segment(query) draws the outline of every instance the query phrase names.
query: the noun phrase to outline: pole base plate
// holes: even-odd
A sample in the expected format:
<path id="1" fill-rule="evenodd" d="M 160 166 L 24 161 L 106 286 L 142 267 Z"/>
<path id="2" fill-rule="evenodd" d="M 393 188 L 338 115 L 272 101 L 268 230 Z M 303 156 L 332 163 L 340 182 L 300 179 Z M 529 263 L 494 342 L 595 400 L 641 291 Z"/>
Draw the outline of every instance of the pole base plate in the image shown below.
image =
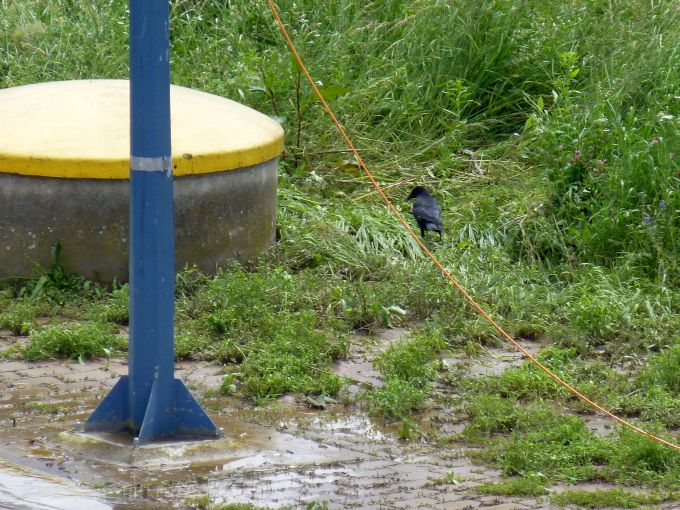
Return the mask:
<path id="1" fill-rule="evenodd" d="M 126 432 L 138 438 L 140 443 L 144 443 L 162 440 L 195 439 L 217 439 L 221 433 L 182 381 L 175 378 L 172 383 L 170 393 L 163 391 L 158 381 L 154 381 L 148 400 L 142 423 L 134 423 L 130 411 L 129 399 L 130 392 L 128 376 L 122 376 L 84 424 L 84 431 L 89 432 Z"/>

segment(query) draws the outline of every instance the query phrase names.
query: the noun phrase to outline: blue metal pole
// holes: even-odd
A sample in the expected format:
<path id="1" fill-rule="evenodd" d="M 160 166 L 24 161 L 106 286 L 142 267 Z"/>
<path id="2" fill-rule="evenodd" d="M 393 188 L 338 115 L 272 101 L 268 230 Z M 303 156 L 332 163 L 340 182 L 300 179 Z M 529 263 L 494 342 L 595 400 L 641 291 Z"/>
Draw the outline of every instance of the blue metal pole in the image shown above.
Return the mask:
<path id="1" fill-rule="evenodd" d="M 191 395 L 182 382 L 174 378 L 174 260 L 173 185 L 171 150 L 169 37 L 168 0 L 130 0 L 130 121 L 131 125 L 130 250 L 130 287 L 129 374 L 120 380 L 86 422 L 86 430 L 98 431 L 127 429 L 142 442 L 175 437 L 216 437 L 216 427 Z"/>
<path id="2" fill-rule="evenodd" d="M 146 412 L 147 404 L 154 382 L 162 400 L 169 400 L 172 390 L 174 367 L 173 319 L 174 313 L 174 265 L 173 192 L 170 129 L 170 82 L 168 0 L 130 0 L 130 111 L 131 133 L 130 257 L 130 338 L 129 367 L 130 413 L 133 431 L 140 431 Z"/>

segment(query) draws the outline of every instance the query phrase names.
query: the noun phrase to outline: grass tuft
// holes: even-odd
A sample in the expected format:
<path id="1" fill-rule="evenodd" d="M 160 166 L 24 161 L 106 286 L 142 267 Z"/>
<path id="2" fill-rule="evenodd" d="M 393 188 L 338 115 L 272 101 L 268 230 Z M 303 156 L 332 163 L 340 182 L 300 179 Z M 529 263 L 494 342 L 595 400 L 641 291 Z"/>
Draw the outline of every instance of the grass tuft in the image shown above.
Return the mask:
<path id="1" fill-rule="evenodd" d="M 475 492 L 491 495 L 518 496 L 535 497 L 545 495 L 548 491 L 545 486 L 545 482 L 538 477 L 533 476 L 518 478 L 510 478 L 498 483 L 484 483 L 474 488 Z"/>
<path id="2" fill-rule="evenodd" d="M 50 326 L 31 332 L 29 343 L 24 347 L 23 356 L 26 360 L 31 361 L 60 358 L 72 359 L 82 361 L 93 357 L 110 356 L 126 347 L 126 342 L 114 333 L 114 329 L 110 324 L 94 323 L 58 325 Z"/>
<path id="3" fill-rule="evenodd" d="M 550 498 L 551 502 L 560 506 L 567 505 L 575 505 L 586 508 L 637 508 L 644 505 L 660 503 L 662 499 L 658 497 L 634 493 L 620 489 L 606 490 L 586 491 L 578 490 L 566 490 L 555 495 Z"/>

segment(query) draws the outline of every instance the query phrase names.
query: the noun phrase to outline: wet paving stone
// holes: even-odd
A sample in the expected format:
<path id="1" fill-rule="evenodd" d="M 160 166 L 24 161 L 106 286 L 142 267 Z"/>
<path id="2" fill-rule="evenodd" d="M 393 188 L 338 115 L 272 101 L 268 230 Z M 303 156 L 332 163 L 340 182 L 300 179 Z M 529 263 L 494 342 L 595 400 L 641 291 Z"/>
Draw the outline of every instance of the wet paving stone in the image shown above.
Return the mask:
<path id="1" fill-rule="evenodd" d="M 183 503 L 188 497 L 208 495 L 214 502 L 249 503 L 268 508 L 305 508 L 310 502 L 327 502 L 329 509 L 531 510 L 558 509 L 543 499 L 487 496 L 473 492 L 477 484 L 500 481 L 500 472 L 471 462 L 469 450 L 457 444 L 443 447 L 427 440 L 400 441 L 394 430 L 374 422 L 363 411 L 337 404 L 323 411 L 307 407 L 302 400 L 290 395 L 269 407 L 258 409 L 235 399 L 211 397 L 203 401 L 217 425 L 225 428 L 225 439 L 194 445 L 176 444 L 151 448 L 131 449 L 131 442 L 108 446 L 99 439 L 96 448 L 72 432 L 76 420 L 84 421 L 113 384 L 128 371 L 124 358 L 91 360 L 82 364 L 70 362 L 26 363 L 19 361 L 0 361 L 0 425 L 3 447 L 0 458 L 74 480 L 83 486 L 106 487 L 108 492 L 99 499 L 110 508 L 133 510 L 187 507 Z M 380 385 L 379 373 L 372 367 L 371 358 L 408 334 L 405 330 L 390 330 L 381 341 L 365 346 L 359 341 L 346 361 L 336 364 L 336 371 L 353 379 L 356 385 Z M 222 380 L 222 367 L 203 362 L 179 362 L 175 373 L 196 390 L 199 399 L 218 388 Z M 451 364 L 464 364 L 473 376 L 521 364 L 522 358 L 511 351 L 493 350 L 474 362 L 452 358 Z M 436 412 L 432 427 L 464 427 L 457 416 L 443 409 Z M 607 423 L 593 422 L 591 426 L 606 429 Z M 442 483 L 452 476 L 457 483 Z M 656 508 L 671 510 L 672 504 Z M 541 345 L 530 345 L 533 352 Z"/>

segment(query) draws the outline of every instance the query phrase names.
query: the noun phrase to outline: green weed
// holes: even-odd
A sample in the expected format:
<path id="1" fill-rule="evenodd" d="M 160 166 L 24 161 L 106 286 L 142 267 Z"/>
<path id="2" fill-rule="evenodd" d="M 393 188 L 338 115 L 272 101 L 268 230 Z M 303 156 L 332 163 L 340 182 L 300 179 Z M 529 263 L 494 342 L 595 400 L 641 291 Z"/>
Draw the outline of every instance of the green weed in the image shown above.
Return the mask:
<path id="1" fill-rule="evenodd" d="M 200 331 L 195 331 L 190 328 L 180 330 L 175 333 L 174 345 L 175 357 L 176 360 L 194 360 L 210 358 L 215 350 L 214 341 L 207 335 Z"/>
<path id="2" fill-rule="evenodd" d="M 37 412 L 37 413 L 55 415 L 65 412 L 64 408 L 59 405 L 55 405 L 55 404 L 37 401 L 29 402 L 25 405 L 25 409 Z"/>
<path id="3" fill-rule="evenodd" d="M 375 360 L 375 364 L 387 380 L 397 379 L 408 382 L 416 386 L 425 387 L 433 381 L 436 376 L 436 370 L 432 361 L 445 346 L 440 338 L 428 336 L 419 336 L 412 340 L 394 345 L 389 348 Z"/>
<path id="4" fill-rule="evenodd" d="M 467 404 L 467 412 L 471 420 L 470 424 L 466 429 L 466 434 L 477 435 L 489 435 L 495 433 L 505 433 L 512 432 L 517 425 L 518 415 L 513 401 L 501 397 L 496 395 L 481 395 L 470 400 Z"/>
<path id="5" fill-rule="evenodd" d="M 251 347 L 240 368 L 243 380 L 245 393 L 258 400 L 272 398 L 289 392 L 298 393 L 336 395 L 341 385 L 340 378 L 328 371 L 332 360 L 344 354 L 347 348 L 346 344 L 336 344 L 322 332 L 316 329 L 317 321 L 312 314 L 304 312 L 299 314 L 283 317 L 273 317 L 263 327 L 263 339 Z"/>
<path id="6" fill-rule="evenodd" d="M 498 483 L 485 483 L 475 487 L 474 491 L 483 494 L 496 495 L 519 496 L 533 497 L 545 495 L 548 491 L 545 486 L 545 482 L 539 477 L 533 476 L 518 478 L 511 478 Z"/>
<path id="7" fill-rule="evenodd" d="M 606 490 L 586 491 L 578 490 L 567 490 L 554 495 L 550 499 L 551 502 L 558 505 L 576 505 L 580 507 L 591 508 L 608 508 L 612 507 L 623 508 L 637 508 L 642 505 L 661 503 L 662 499 L 658 497 L 634 493 L 620 489 Z"/>
<path id="8" fill-rule="evenodd" d="M 494 433 L 493 440 L 483 439 L 488 448 L 475 455 L 499 466 L 506 476 L 527 476 L 537 472 L 552 480 L 580 481 L 601 479 L 623 483 L 642 483 L 669 488 L 676 487 L 680 481 L 680 455 L 672 450 L 627 429 L 621 428 L 616 436 L 600 437 L 587 429 L 580 418 L 561 414 L 542 404 L 517 406 L 505 401 L 495 401 L 491 396 L 473 399 L 474 404 L 469 407 L 472 422 L 465 431 L 466 436 L 474 440 L 481 440 Z"/>
<path id="9" fill-rule="evenodd" d="M 459 485 L 460 481 L 457 479 L 456 475 L 453 471 L 449 471 L 447 474 L 439 478 L 432 480 L 432 485 Z"/>
<path id="10" fill-rule="evenodd" d="M 322 502 L 311 502 L 306 506 L 306 510 L 328 510 L 328 502 L 324 501 Z"/>
<path id="11" fill-rule="evenodd" d="M 125 341 L 114 334 L 114 330 L 110 325 L 99 323 L 83 323 L 49 326 L 31 332 L 29 343 L 24 347 L 23 356 L 26 360 L 32 361 L 57 358 L 80 360 L 101 356 L 108 356 L 123 349 L 126 345 Z"/>
<path id="12" fill-rule="evenodd" d="M 36 267 L 36 272 L 39 276 L 29 279 L 24 286 L 20 288 L 19 297 L 29 297 L 34 300 L 42 299 L 59 304 L 63 304 L 70 297 L 83 291 L 88 292 L 97 289 L 91 282 L 87 282 L 81 277 L 75 274 L 69 272 L 61 265 L 60 260 L 62 245 L 58 242 L 54 247 L 54 261 L 50 270 L 45 270 L 40 267 Z"/>
<path id="13" fill-rule="evenodd" d="M 8 329 L 15 335 L 25 335 L 35 326 L 35 310 L 30 304 L 23 301 L 16 301 L 10 303 L 4 311 L 0 312 L 0 329 Z"/>
<path id="14" fill-rule="evenodd" d="M 397 379 L 387 381 L 384 387 L 371 391 L 367 396 L 370 411 L 374 414 L 387 419 L 405 419 L 415 411 L 422 409 L 426 398 L 430 393 L 430 389 L 420 388 L 409 382 Z"/>
<path id="15" fill-rule="evenodd" d="M 648 365 L 643 371 L 638 378 L 640 386 L 650 388 L 648 387 L 660 386 L 676 396 L 680 395 L 680 372 L 677 367 L 680 367 L 680 339 L 678 339 L 673 346 L 661 351 L 657 354 L 649 356 L 648 361 Z"/>
<path id="16" fill-rule="evenodd" d="M 638 434 L 631 430 L 621 428 L 617 437 L 612 440 L 614 448 L 610 456 L 610 466 L 616 478 L 624 481 L 641 480 L 651 483 L 664 484 L 670 488 L 680 488 L 680 453 Z M 661 427 L 655 426 L 648 427 L 652 431 L 664 437 Z"/>
<path id="17" fill-rule="evenodd" d="M 678 423 L 677 411 L 680 407 L 680 396 L 674 391 L 667 388 L 663 382 L 667 377 L 672 381 L 675 374 L 674 367 L 674 349 L 665 349 L 655 356 L 651 365 L 633 377 L 622 374 L 607 366 L 586 360 L 579 356 L 574 348 L 561 348 L 552 346 L 540 351 L 535 357 L 560 377 L 594 400 L 621 413 L 651 421 L 659 421 L 672 428 Z M 479 396 L 469 402 L 471 417 L 481 420 L 480 430 L 488 430 L 483 424 L 487 407 L 502 417 L 510 418 L 512 413 L 509 404 L 519 399 L 534 401 L 538 399 L 561 401 L 568 399 L 571 407 L 578 412 L 591 412 L 591 408 L 574 397 L 560 385 L 532 363 L 526 361 L 522 367 L 511 368 L 496 376 L 490 376 L 477 380 L 469 380 L 464 383 L 472 393 Z"/>
<path id="18" fill-rule="evenodd" d="M 223 395 L 230 395 L 234 393 L 238 387 L 236 385 L 237 377 L 242 374 L 230 373 L 226 373 L 220 385 L 219 393 Z"/>
<path id="19" fill-rule="evenodd" d="M 518 410 L 518 417 L 511 435 L 498 438 L 489 449 L 479 456 L 498 464 L 506 476 L 517 475 L 526 476 L 530 473 L 540 473 L 553 478 L 565 478 L 569 480 L 585 480 L 598 477 L 598 467 L 606 458 L 606 443 L 586 429 L 582 421 L 577 418 L 560 416 L 549 410 L 540 406 L 536 406 L 530 409 Z"/>
<path id="20" fill-rule="evenodd" d="M 522 367 L 506 369 L 500 376 L 488 377 L 476 383 L 483 392 L 492 395 L 498 395 L 505 398 L 522 399 L 552 399 L 567 395 L 563 387 L 532 362 L 526 361 Z M 555 347 L 549 347 L 539 352 L 536 358 L 554 373 L 563 378 L 574 379 L 571 375 L 576 356 L 576 349 L 562 349 Z"/>
<path id="21" fill-rule="evenodd" d="M 374 363 L 384 376 L 386 382 L 384 386 L 367 393 L 366 397 L 368 401 L 370 411 L 375 414 L 387 419 L 397 419 L 407 420 L 412 412 L 422 408 L 426 399 L 432 392 L 432 384 L 437 376 L 437 372 L 433 360 L 445 346 L 441 338 L 437 336 L 418 335 L 415 339 L 393 345 L 375 359 Z"/>
<path id="22" fill-rule="evenodd" d="M 235 263 L 228 271 L 221 272 L 215 278 L 204 278 L 192 285 L 191 292 L 181 291 L 178 314 L 182 319 L 176 350 L 178 357 L 209 358 L 231 363 L 239 363 L 239 379 L 243 393 L 259 402 L 290 392 L 336 395 L 342 382 L 329 371 L 331 362 L 346 353 L 348 346 L 345 327 L 335 319 L 318 315 L 313 312 L 318 308 L 325 310 L 333 306 L 333 296 L 327 286 L 328 282 L 317 276 L 303 273 L 292 274 L 282 268 L 271 270 L 263 265 L 250 272 Z"/>
<path id="23" fill-rule="evenodd" d="M 186 499 L 185 502 L 189 506 L 198 510 L 268 510 L 269 507 L 256 506 L 256 505 L 249 503 L 213 503 L 209 496 L 200 496 Z"/>
<path id="24" fill-rule="evenodd" d="M 129 291 L 128 284 L 125 284 L 120 287 L 113 290 L 106 302 L 107 307 L 103 314 L 103 318 L 108 321 L 120 324 L 127 324 L 128 320 L 129 304 Z"/>

